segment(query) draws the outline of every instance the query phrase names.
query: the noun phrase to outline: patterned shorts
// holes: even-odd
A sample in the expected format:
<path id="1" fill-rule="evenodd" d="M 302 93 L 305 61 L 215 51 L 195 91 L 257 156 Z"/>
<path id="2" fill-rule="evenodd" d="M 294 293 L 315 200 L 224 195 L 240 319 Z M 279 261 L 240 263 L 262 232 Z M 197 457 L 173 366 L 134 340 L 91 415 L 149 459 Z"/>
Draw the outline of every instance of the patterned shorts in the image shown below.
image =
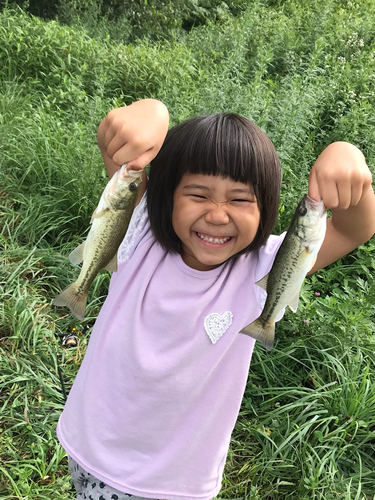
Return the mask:
<path id="1" fill-rule="evenodd" d="M 109 486 L 86 471 L 69 456 L 69 466 L 74 486 L 77 492 L 77 500 L 87 499 L 88 500 L 130 500 L 150 500 L 152 499 L 147 499 L 122 492 L 110 486 Z"/>

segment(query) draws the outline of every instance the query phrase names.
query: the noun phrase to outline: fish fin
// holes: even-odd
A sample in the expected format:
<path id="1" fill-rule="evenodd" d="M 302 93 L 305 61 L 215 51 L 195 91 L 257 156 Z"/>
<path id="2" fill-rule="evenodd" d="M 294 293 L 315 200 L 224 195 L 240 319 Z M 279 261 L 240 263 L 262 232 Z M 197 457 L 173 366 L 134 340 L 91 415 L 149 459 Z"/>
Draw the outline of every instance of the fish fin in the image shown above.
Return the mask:
<path id="1" fill-rule="evenodd" d="M 93 213 L 91 219 L 90 223 L 91 223 L 96 219 L 101 218 L 106 212 L 110 210 L 108 207 L 104 208 L 105 209 L 98 210 L 98 206 Z"/>
<path id="2" fill-rule="evenodd" d="M 90 224 L 92 224 L 98 209 L 98 207 L 96 207 L 91 217 Z"/>
<path id="3" fill-rule="evenodd" d="M 262 288 L 266 291 L 267 291 L 267 285 L 270 272 L 267 275 L 262 278 L 262 279 L 257 282 L 256 281 L 256 285 Z"/>
<path id="4" fill-rule="evenodd" d="M 308 272 L 313 268 L 315 264 L 317 259 L 317 254 L 313 259 L 312 264 L 311 262 L 311 266 Z"/>
<path id="5" fill-rule="evenodd" d="M 287 305 L 288 305 L 291 310 L 295 313 L 297 312 L 299 300 L 300 290 L 298 290 L 296 294 L 292 297 L 291 298 Z"/>
<path id="6" fill-rule="evenodd" d="M 70 262 L 74 265 L 79 265 L 84 259 L 84 253 L 85 245 L 86 241 L 85 241 L 79 245 L 70 253 L 69 258 Z"/>
<path id="7" fill-rule="evenodd" d="M 88 292 L 79 294 L 77 290 L 76 282 L 71 285 L 61 293 L 53 299 L 52 305 L 57 306 L 65 306 L 69 308 L 71 312 L 77 319 L 82 320 L 84 319 L 85 312 L 87 301 L 88 296 Z"/>
<path id="8" fill-rule="evenodd" d="M 105 269 L 111 272 L 116 272 L 117 270 L 117 251 L 116 253 L 110 261 L 104 268 Z"/>
<path id="9" fill-rule="evenodd" d="M 268 350 L 272 349 L 274 343 L 275 331 L 275 324 L 265 324 L 258 318 L 253 322 L 239 332 L 249 336 L 257 340 Z"/>

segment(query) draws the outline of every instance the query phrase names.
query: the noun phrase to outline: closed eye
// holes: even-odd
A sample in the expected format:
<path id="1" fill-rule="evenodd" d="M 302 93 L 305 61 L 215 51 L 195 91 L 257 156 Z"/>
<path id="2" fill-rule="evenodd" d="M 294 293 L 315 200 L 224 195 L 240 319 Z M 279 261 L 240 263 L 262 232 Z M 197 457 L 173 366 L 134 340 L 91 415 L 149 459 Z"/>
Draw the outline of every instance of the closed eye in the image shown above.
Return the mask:
<path id="1" fill-rule="evenodd" d="M 234 199 L 229 201 L 230 204 L 239 204 L 241 205 L 253 203 L 255 202 L 253 200 L 245 199 Z"/>
<path id="2" fill-rule="evenodd" d="M 207 197 L 200 195 L 194 194 L 189 195 L 192 196 L 194 198 L 205 200 L 207 200 Z"/>

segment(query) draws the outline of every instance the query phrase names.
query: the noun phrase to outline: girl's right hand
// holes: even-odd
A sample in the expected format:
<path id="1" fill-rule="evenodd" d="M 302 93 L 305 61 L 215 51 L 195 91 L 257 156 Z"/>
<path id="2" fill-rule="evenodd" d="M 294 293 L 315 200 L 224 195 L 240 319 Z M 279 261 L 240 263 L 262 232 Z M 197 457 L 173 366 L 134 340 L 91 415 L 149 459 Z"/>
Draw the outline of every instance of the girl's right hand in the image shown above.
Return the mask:
<path id="1" fill-rule="evenodd" d="M 129 106 L 117 108 L 110 111 L 98 127 L 97 138 L 107 172 L 110 178 L 124 163 L 128 163 L 129 167 L 135 170 L 143 169 L 158 153 L 167 134 L 169 122 L 169 114 L 165 104 L 155 99 L 144 99 L 133 103 Z"/>

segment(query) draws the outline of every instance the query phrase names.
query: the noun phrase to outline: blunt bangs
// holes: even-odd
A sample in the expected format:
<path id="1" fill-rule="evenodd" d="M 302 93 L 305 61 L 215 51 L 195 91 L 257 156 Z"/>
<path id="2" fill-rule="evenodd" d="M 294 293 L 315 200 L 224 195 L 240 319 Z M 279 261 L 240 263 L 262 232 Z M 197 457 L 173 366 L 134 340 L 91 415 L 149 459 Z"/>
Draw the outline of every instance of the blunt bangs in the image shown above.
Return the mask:
<path id="1" fill-rule="evenodd" d="M 147 200 L 149 217 L 152 230 L 158 242 L 167 250 L 180 253 L 180 241 L 173 229 L 172 224 L 173 199 L 174 193 L 184 174 L 195 174 L 212 175 L 251 185 L 257 200 L 260 211 L 260 222 L 258 231 L 252 243 L 237 255 L 259 249 L 264 244 L 271 233 L 277 217 L 281 185 L 281 172 L 279 159 L 271 141 L 265 133 L 251 121 L 234 113 L 220 113 L 190 119 L 170 129 L 160 151 L 151 163 Z"/>

